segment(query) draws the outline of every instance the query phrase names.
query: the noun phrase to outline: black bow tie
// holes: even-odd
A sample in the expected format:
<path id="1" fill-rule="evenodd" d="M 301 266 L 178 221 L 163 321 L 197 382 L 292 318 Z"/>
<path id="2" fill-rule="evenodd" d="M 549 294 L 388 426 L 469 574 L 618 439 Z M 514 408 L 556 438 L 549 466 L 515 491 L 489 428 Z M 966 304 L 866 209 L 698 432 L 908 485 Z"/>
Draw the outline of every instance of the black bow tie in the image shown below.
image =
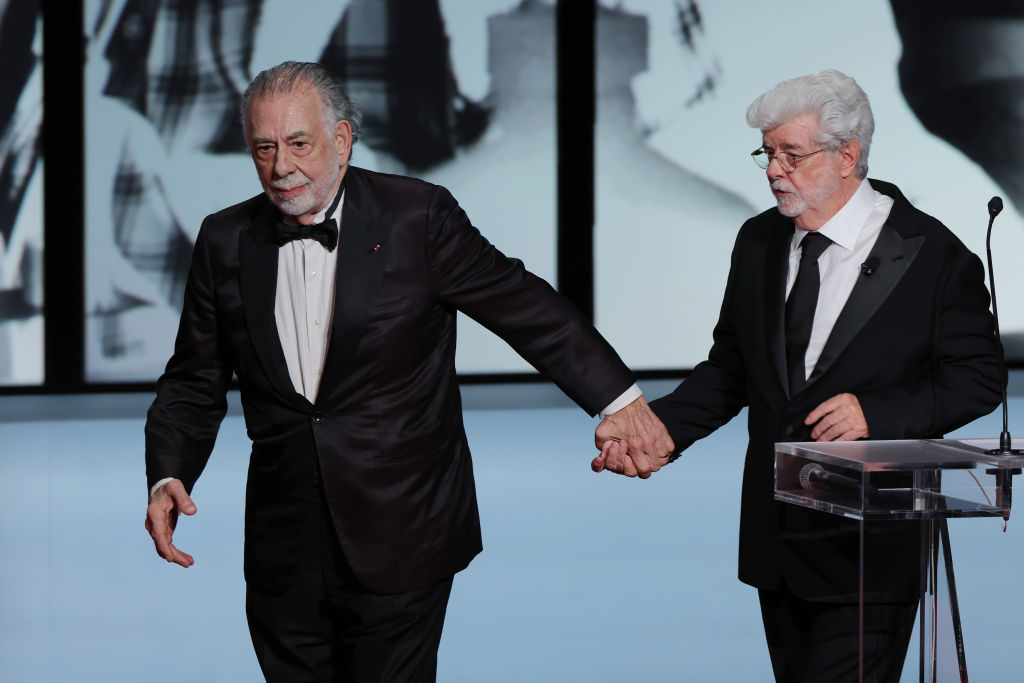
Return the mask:
<path id="1" fill-rule="evenodd" d="M 275 225 L 274 234 L 278 244 L 283 245 L 293 240 L 302 239 L 314 239 L 321 243 L 328 251 L 332 251 L 336 248 L 339 238 L 338 224 L 333 218 L 345 190 L 345 184 L 343 180 L 331 203 L 324 214 L 326 218 L 323 222 L 307 226 L 290 224 L 280 221 Z"/>
<path id="2" fill-rule="evenodd" d="M 329 251 L 333 251 L 337 245 L 339 233 L 336 221 L 331 217 L 322 222 L 308 226 L 300 225 L 292 225 L 279 221 L 275 226 L 275 238 L 279 245 L 283 245 L 293 240 L 302 239 L 313 239 L 318 241 Z"/>

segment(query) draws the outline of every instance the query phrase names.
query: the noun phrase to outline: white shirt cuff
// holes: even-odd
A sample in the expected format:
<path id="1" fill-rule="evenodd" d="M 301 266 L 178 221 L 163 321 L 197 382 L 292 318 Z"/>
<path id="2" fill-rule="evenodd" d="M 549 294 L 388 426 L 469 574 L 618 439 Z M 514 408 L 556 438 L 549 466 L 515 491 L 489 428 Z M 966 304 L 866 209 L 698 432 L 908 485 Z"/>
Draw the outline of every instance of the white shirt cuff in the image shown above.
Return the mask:
<path id="1" fill-rule="evenodd" d="M 156 491 L 163 486 L 174 479 L 173 477 L 167 477 L 160 480 L 154 484 L 150 491 L 150 500 L 151 500 Z"/>
<path id="2" fill-rule="evenodd" d="M 642 392 L 637 384 L 635 383 L 599 413 L 599 417 L 603 419 L 617 412 L 631 403 L 638 398 L 642 396 Z"/>

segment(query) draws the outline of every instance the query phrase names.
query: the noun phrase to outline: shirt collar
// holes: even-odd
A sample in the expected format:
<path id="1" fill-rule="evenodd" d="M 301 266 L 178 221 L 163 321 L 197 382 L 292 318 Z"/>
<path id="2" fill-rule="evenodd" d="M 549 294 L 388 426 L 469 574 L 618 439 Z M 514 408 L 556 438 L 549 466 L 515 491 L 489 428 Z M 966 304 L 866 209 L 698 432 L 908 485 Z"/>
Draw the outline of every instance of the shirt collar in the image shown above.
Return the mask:
<path id="1" fill-rule="evenodd" d="M 839 211 L 828 220 L 816 231 L 829 238 L 832 242 L 849 251 L 853 251 L 856 245 L 859 234 L 874 209 L 875 201 L 875 193 L 867 179 L 863 179 L 855 192 Z M 791 251 L 797 250 L 803 238 L 809 232 L 795 227 L 791 245 Z"/>
<path id="2" fill-rule="evenodd" d="M 340 226 L 340 212 L 343 204 L 345 191 L 345 183 L 343 179 L 331 203 L 315 216 L 312 224 L 317 224 L 322 222 L 328 218 L 338 218 L 338 223 Z"/>

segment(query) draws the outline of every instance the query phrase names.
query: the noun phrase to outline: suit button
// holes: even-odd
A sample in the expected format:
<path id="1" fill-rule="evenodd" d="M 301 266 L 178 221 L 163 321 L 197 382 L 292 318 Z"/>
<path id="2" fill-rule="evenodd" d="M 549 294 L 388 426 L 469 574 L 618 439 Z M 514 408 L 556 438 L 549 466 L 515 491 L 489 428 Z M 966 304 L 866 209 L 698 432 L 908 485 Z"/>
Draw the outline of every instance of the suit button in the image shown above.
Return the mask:
<path id="1" fill-rule="evenodd" d="M 790 436 L 795 432 L 794 428 L 791 424 L 787 424 L 783 430 L 784 436 Z"/>
<path id="2" fill-rule="evenodd" d="M 311 414 L 311 419 L 314 424 L 320 424 L 323 420 L 323 415 L 319 412 L 315 412 Z"/>

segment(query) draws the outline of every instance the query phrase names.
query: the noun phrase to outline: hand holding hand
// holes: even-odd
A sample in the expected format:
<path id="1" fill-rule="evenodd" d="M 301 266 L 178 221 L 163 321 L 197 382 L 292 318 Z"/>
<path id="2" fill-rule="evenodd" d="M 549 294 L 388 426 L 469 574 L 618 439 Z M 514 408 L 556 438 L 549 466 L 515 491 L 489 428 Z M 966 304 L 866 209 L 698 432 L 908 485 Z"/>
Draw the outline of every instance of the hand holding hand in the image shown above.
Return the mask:
<path id="1" fill-rule="evenodd" d="M 601 445 L 601 453 L 593 459 L 591 466 L 593 471 L 598 473 L 606 469 L 610 471 L 630 477 L 636 477 L 638 473 L 632 458 L 628 455 L 626 442 L 613 439 L 609 439 Z"/>
<path id="2" fill-rule="evenodd" d="M 867 423 L 857 397 L 849 393 L 843 393 L 826 400 L 814 409 L 805 419 L 805 425 L 814 425 L 811 434 L 811 438 L 817 441 L 850 441 L 868 437 L 869 435 Z"/>
<path id="3" fill-rule="evenodd" d="M 177 549 L 172 542 L 172 537 L 179 513 L 194 515 L 197 509 L 180 480 L 173 479 L 157 489 L 152 496 L 147 511 L 145 526 L 154 542 L 158 555 L 169 562 L 173 562 L 187 568 L 194 563 L 193 557 Z"/>
<path id="4" fill-rule="evenodd" d="M 595 430 L 595 444 L 602 452 L 592 462 L 592 468 L 596 473 L 606 469 L 632 477 L 648 478 L 652 472 L 656 472 L 666 463 L 675 446 L 665 427 L 641 396 L 619 411 L 605 418 Z"/>

